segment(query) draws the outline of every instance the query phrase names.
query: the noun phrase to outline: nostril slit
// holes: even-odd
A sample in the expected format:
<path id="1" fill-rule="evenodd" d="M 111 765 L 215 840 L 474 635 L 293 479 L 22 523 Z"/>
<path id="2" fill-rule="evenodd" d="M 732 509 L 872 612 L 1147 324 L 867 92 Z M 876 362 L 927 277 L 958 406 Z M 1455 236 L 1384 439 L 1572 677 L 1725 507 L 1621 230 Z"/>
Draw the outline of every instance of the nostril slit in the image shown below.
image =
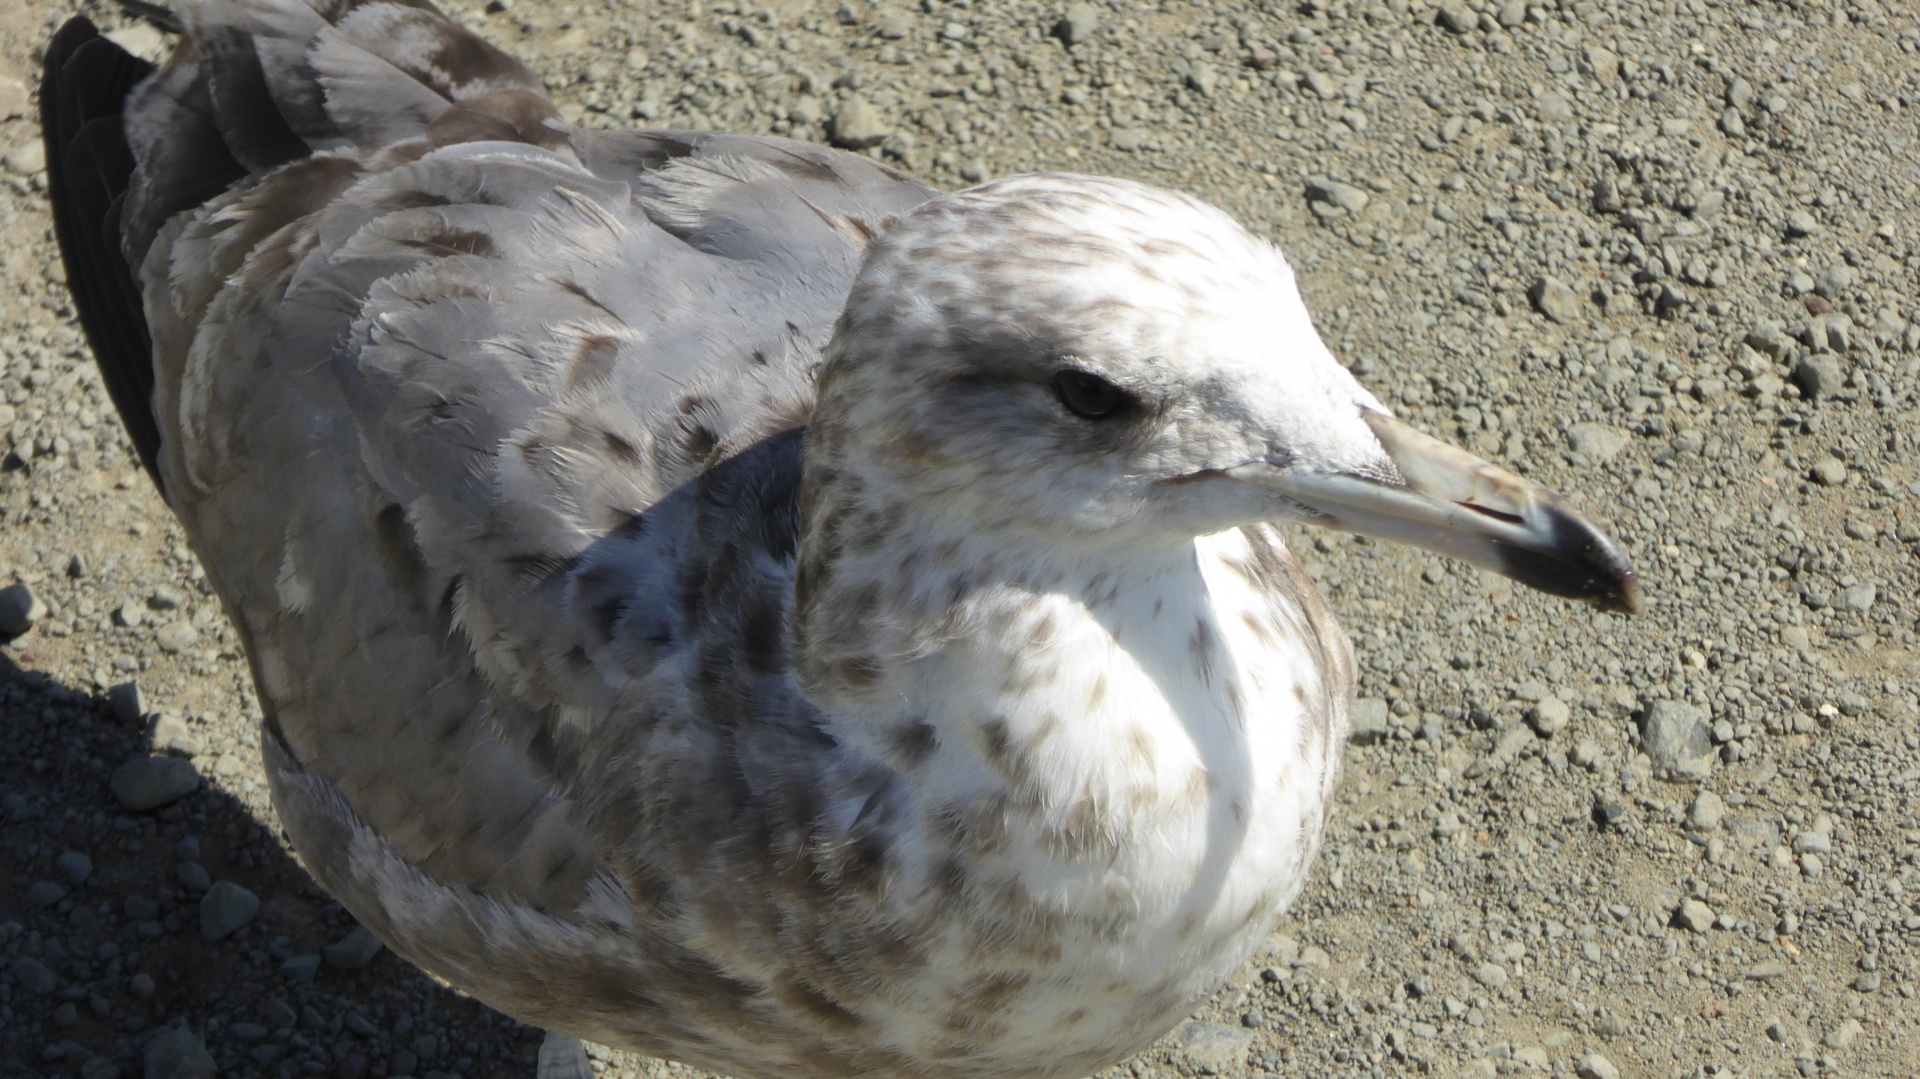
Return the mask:
<path id="1" fill-rule="evenodd" d="M 1510 524 L 1521 524 L 1523 519 L 1519 516 L 1469 502 L 1459 501 L 1455 504 L 1484 516 Z"/>

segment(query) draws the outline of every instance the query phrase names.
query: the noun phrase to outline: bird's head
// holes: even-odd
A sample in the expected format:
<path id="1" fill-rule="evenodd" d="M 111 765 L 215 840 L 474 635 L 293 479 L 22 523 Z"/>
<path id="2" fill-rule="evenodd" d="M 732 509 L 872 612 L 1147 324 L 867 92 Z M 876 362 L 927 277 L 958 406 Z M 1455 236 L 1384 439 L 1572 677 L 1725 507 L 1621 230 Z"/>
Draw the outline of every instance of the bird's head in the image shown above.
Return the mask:
<path id="1" fill-rule="evenodd" d="M 1616 610 L 1638 609 L 1638 582 L 1613 542 L 1553 492 L 1400 423 L 1335 360 L 1312 325 L 1291 269 L 1278 250 L 1198 199 L 1119 180 L 1040 174 L 1002 180 L 927 203 L 904 216 L 869 251 L 828 354 L 809 452 L 836 475 L 882 484 L 977 530 L 1005 530 L 1059 546 L 1178 542 L 1255 521 L 1293 519 L 1419 546 L 1496 570 L 1534 587 Z"/>

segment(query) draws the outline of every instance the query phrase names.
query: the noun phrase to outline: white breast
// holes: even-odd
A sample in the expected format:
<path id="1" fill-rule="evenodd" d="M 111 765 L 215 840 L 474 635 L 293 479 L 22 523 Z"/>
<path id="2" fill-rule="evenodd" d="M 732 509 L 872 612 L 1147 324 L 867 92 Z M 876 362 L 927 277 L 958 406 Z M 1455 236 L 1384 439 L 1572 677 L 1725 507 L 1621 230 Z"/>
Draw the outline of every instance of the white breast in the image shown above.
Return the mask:
<path id="1" fill-rule="evenodd" d="M 1109 1047 L 1190 1006 L 1240 965 L 1299 891 L 1316 851 L 1337 759 L 1328 727 L 1344 726 L 1345 682 L 1332 692 L 1320 645 L 1301 636 L 1310 617 L 1260 581 L 1247 537 L 1232 531 L 1199 540 L 1187 556 L 1164 564 L 1073 576 L 1038 594 L 1006 595 L 993 605 L 979 638 L 917 667 L 913 698 L 930 706 L 928 719 L 942 735 L 917 792 L 929 873 L 955 844 L 953 818 L 967 820 L 965 872 L 977 886 L 956 914 L 950 952 L 928 977 L 955 985 L 1002 967 L 967 926 L 1006 926 L 1008 894 L 1028 905 L 1023 917 L 1053 935 L 1059 947 L 1028 959 L 1043 986 L 1012 1012 L 1019 1027 L 1007 1050 L 1082 1038 Z"/>

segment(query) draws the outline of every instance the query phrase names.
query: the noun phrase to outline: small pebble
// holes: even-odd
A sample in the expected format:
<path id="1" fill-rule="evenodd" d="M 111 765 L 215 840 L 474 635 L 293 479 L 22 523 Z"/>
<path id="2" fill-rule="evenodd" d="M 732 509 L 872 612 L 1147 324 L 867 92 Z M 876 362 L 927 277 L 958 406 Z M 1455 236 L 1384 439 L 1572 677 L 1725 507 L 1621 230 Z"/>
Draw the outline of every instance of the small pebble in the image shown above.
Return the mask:
<path id="1" fill-rule="evenodd" d="M 34 624 L 46 616 L 46 605 L 35 596 L 29 586 L 23 583 L 17 583 L 0 588 L 0 637 L 14 637 L 28 632 Z"/>
<path id="2" fill-rule="evenodd" d="M 1529 299 L 1540 313 L 1555 323 L 1568 323 L 1578 318 L 1581 310 L 1579 297 L 1568 285 L 1551 276 L 1542 276 L 1528 290 Z"/>
<path id="3" fill-rule="evenodd" d="M 1391 727 L 1388 704 L 1385 700 L 1377 698 L 1360 698 L 1355 701 L 1351 710 L 1348 737 L 1351 742 L 1363 745 L 1376 744 L 1391 737 Z"/>
<path id="4" fill-rule="evenodd" d="M 1594 464 L 1605 463 L 1619 454 L 1629 444 L 1631 437 L 1628 432 L 1606 424 L 1584 422 L 1572 425 L 1567 431 L 1569 444 L 1574 453 Z"/>
<path id="5" fill-rule="evenodd" d="M 176 866 L 175 877 L 184 889 L 193 894 L 202 894 L 208 892 L 212 886 L 211 876 L 202 864 L 195 862 L 181 862 Z"/>
<path id="6" fill-rule="evenodd" d="M 45 170 L 45 148 L 41 139 L 35 138 L 18 146 L 5 154 L 0 160 L 0 167 L 17 176 L 28 177 L 36 175 Z"/>
<path id="7" fill-rule="evenodd" d="M 261 1017 L 270 1029 L 292 1028 L 299 1020 L 299 1014 L 283 1000 L 271 997 L 261 1008 Z"/>
<path id="8" fill-rule="evenodd" d="M 141 720 L 145 714 L 145 707 L 142 694 L 137 684 L 131 680 L 111 685 L 107 691 L 107 698 L 110 710 L 117 720 L 126 724 L 132 724 Z"/>
<path id="9" fill-rule="evenodd" d="M 92 873 L 93 865 L 91 857 L 82 851 L 66 851 L 56 859 L 56 867 L 70 883 L 77 886 L 84 883 Z"/>
<path id="10" fill-rule="evenodd" d="M 382 941 L 364 926 L 358 926 L 339 940 L 325 947 L 323 953 L 327 965 L 336 969 L 352 971 L 363 969 L 376 957 L 383 947 Z"/>
<path id="11" fill-rule="evenodd" d="M 23 956 L 13 959 L 7 969 L 21 987 L 32 993 L 44 995 L 52 992 L 57 984 L 56 976 L 48 967 L 34 958 Z"/>
<path id="12" fill-rule="evenodd" d="M 207 749 L 204 740 L 178 716 L 168 712 L 162 712 L 155 717 L 151 737 L 151 748 L 156 752 L 190 757 L 203 754 Z"/>
<path id="13" fill-rule="evenodd" d="M 235 883 L 223 880 L 213 884 L 201 899 L 199 907 L 200 926 L 202 938 L 210 942 L 224 939 L 252 921 L 258 912 L 260 901 L 254 893 Z"/>
<path id="14" fill-rule="evenodd" d="M 1052 33 L 1068 46 L 1077 46 L 1091 39 L 1103 21 L 1103 10 L 1094 4 L 1081 2 L 1069 5 L 1052 29 Z"/>
<path id="15" fill-rule="evenodd" d="M 157 1032 L 148 1042 L 144 1053 L 145 1079 L 216 1079 L 217 1069 L 215 1061 L 199 1038 L 189 1031 L 180 1028 L 166 1027 Z"/>
<path id="16" fill-rule="evenodd" d="M 1791 379 L 1808 399 L 1830 398 L 1844 388 L 1847 376 L 1845 370 L 1837 359 L 1830 355 L 1816 355 L 1801 359 L 1795 366 Z"/>
<path id="17" fill-rule="evenodd" d="M 1676 911 L 1674 917 L 1674 924 L 1696 933 L 1705 933 L 1714 926 L 1717 916 L 1710 906 L 1697 899 L 1689 899 L 1682 902 Z"/>
<path id="18" fill-rule="evenodd" d="M 200 777 L 192 762 L 178 758 L 160 756 L 156 757 L 136 757 L 122 764 L 113 774 L 110 781 L 112 791 L 123 807 L 133 812 L 145 812 L 168 805 L 195 791 L 200 784 Z"/>
<path id="19" fill-rule="evenodd" d="M 317 954 L 304 954 L 291 957 L 282 962 L 279 969 L 281 975 L 296 983 L 307 983 L 313 980 L 322 962 L 322 957 Z"/>
<path id="20" fill-rule="evenodd" d="M 1575 1073 L 1578 1079 L 1621 1079 L 1621 1073 L 1610 1059 L 1598 1052 L 1590 1052 L 1579 1057 L 1575 1067 Z"/>
<path id="21" fill-rule="evenodd" d="M 1253 1032 L 1243 1028 L 1214 1023 L 1194 1021 L 1184 1024 L 1173 1033 L 1171 1040 L 1193 1068 L 1201 1074 L 1220 1075 L 1238 1075 L 1244 1073 L 1248 1052 L 1254 1040 Z"/>
<path id="22" fill-rule="evenodd" d="M 1528 722 L 1539 735 L 1550 737 L 1566 728 L 1571 718 L 1571 710 L 1569 705 L 1555 697 L 1546 697 L 1536 704 L 1528 711 Z"/>
<path id="23" fill-rule="evenodd" d="M 850 149 L 863 149 L 880 145 L 896 128 L 875 105 L 860 97 L 848 97 L 835 113 L 831 122 L 831 134 L 834 145 Z"/>
<path id="24" fill-rule="evenodd" d="M 1305 191 L 1311 205 L 1330 207 L 1349 214 L 1359 213 L 1370 203 L 1371 197 L 1362 189 L 1353 185 L 1331 180 L 1322 179 L 1309 182 Z"/>
<path id="25" fill-rule="evenodd" d="M 1478 24 L 1478 17 L 1472 8 L 1459 0 L 1446 0 L 1437 6 L 1436 21 L 1443 28 L 1455 34 L 1465 34 L 1475 29 Z"/>
<path id="26" fill-rule="evenodd" d="M 163 652 L 174 654 L 185 652 L 191 648 L 198 642 L 199 632 L 193 625 L 184 620 L 177 620 L 160 627 L 155 634 L 155 640 Z"/>
<path id="27" fill-rule="evenodd" d="M 150 594 L 147 600 L 148 607 L 155 610 L 174 610 L 180 608 L 185 602 L 186 598 L 184 594 L 175 589 L 165 586 L 161 586 L 154 589 Z"/>
<path id="28" fill-rule="evenodd" d="M 29 93 L 23 80 L 9 76 L 0 77 L 0 122 L 27 115 L 30 104 Z"/>
<path id="29" fill-rule="evenodd" d="M 1821 486 L 1836 487 L 1844 485 L 1849 477 L 1847 466 L 1838 459 L 1827 457 L 1815 463 L 1810 471 L 1811 478 Z"/>
<path id="30" fill-rule="evenodd" d="M 1719 795 L 1709 789 L 1698 792 L 1688 809 L 1687 822 L 1690 827 L 1701 832 L 1713 832 L 1720 829 L 1724 820 L 1726 811 L 1725 803 Z"/>

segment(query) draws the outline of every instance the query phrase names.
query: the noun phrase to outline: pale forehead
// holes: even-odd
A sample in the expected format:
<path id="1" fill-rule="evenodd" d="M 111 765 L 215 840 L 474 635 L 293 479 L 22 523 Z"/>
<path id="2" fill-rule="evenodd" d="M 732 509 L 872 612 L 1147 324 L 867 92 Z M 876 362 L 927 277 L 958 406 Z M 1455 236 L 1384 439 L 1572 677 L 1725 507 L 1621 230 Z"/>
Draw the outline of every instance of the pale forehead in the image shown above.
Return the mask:
<path id="1" fill-rule="evenodd" d="M 1220 210 L 1186 195 L 1113 179 L 1062 175 L 1014 177 L 933 201 L 903 218 L 872 254 L 864 282 L 893 297 L 910 295 L 923 305 L 930 324 L 1023 327 L 1035 333 L 1201 358 L 1249 357 L 1312 331 L 1289 265 L 1273 246 L 1252 235 Z"/>

